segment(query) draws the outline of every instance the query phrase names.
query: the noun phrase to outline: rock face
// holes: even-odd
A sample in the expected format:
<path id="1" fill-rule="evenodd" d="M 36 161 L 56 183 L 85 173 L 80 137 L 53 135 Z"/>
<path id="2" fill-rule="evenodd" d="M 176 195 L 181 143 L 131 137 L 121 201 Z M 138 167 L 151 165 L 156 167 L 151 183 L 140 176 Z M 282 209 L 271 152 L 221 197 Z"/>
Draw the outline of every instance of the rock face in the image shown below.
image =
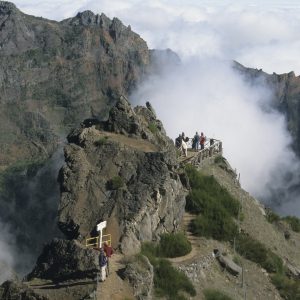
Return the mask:
<path id="1" fill-rule="evenodd" d="M 160 234 L 164 232 L 172 232 L 176 230 L 183 214 L 185 203 L 185 191 L 176 170 L 177 166 L 176 152 L 172 141 L 166 136 L 161 123 L 155 116 L 150 106 L 132 109 L 125 99 L 121 98 L 111 110 L 107 121 L 100 124 L 95 127 L 83 128 L 73 131 L 68 137 L 69 144 L 65 148 L 66 165 L 62 168 L 59 178 L 61 189 L 61 199 L 59 211 L 59 227 L 70 240 L 76 238 L 80 240 L 95 234 L 95 227 L 98 222 L 104 220 L 108 220 L 107 233 L 111 233 L 114 247 L 119 246 L 123 253 L 128 254 L 139 252 L 140 242 L 158 239 Z"/>
<path id="2" fill-rule="evenodd" d="M 58 22 L 26 15 L 17 9 L 14 4 L 8 2 L 0 1 L 0 114 L 0 142 L 1 146 L 0 165 L 7 165 L 19 159 L 30 159 L 37 156 L 46 156 L 56 148 L 58 142 L 57 138 L 66 127 L 76 124 L 88 117 L 102 117 L 121 94 L 127 95 L 142 77 L 149 63 L 150 55 L 145 41 L 115 18 L 111 20 L 103 14 L 96 15 L 89 11 L 79 13 L 76 17 Z"/>
<path id="3" fill-rule="evenodd" d="M 25 285 L 19 282 L 6 281 L 2 286 L 1 284 L 0 295 L 0 299 L 5 300 L 17 299 L 28 300 L 49 300 L 49 298 L 45 296 L 40 295 L 36 293 Z"/>
<path id="4" fill-rule="evenodd" d="M 300 155 L 300 119 L 299 115 L 300 107 L 300 76 L 295 76 L 294 72 L 283 74 L 268 74 L 262 71 L 262 70 L 247 68 L 240 64 L 236 63 L 233 66 L 251 82 L 255 84 L 264 83 L 272 90 L 274 94 L 273 101 L 274 108 L 278 109 L 281 112 L 285 115 L 288 123 L 288 128 L 293 138 L 293 147 L 298 156 Z"/>
<path id="5" fill-rule="evenodd" d="M 152 299 L 152 294 L 153 282 L 154 272 L 153 267 L 146 256 L 140 256 L 132 262 L 128 263 L 124 272 L 124 277 L 129 280 L 130 284 L 133 286 L 134 292 L 134 296 L 139 300 L 148 300 Z"/>
<path id="6" fill-rule="evenodd" d="M 28 276 L 28 279 L 36 278 L 49 279 L 55 282 L 64 280 L 86 278 L 94 278 L 96 273 L 99 268 L 98 261 L 98 251 L 88 249 L 84 247 L 76 241 L 70 241 L 59 239 L 54 239 L 52 242 L 45 246 L 43 252 L 38 258 L 36 266 Z"/>

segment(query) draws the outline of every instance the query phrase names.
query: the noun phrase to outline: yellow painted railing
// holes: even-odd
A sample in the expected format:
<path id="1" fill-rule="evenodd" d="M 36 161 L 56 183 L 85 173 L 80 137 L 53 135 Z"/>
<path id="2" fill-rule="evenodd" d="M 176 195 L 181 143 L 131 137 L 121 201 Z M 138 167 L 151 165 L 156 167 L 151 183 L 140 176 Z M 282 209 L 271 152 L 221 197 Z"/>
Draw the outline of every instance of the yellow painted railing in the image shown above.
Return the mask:
<path id="1" fill-rule="evenodd" d="M 98 248 L 99 246 L 99 236 L 95 237 L 94 237 L 86 239 L 86 247 L 91 248 Z M 102 236 L 102 242 L 101 244 L 107 243 L 108 246 L 111 246 L 111 234 L 107 234 Z"/>

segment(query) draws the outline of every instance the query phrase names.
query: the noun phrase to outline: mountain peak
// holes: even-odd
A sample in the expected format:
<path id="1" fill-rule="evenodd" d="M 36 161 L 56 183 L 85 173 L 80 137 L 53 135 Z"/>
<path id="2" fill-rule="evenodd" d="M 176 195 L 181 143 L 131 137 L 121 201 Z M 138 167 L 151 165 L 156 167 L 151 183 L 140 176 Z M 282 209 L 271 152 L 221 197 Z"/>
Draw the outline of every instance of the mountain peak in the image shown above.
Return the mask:
<path id="1" fill-rule="evenodd" d="M 14 4 L 10 2 L 4 1 L 0 1 L 0 15 L 8 15 L 12 13 L 13 12 L 19 12 L 19 11 L 15 5 L 16 4 Z"/>

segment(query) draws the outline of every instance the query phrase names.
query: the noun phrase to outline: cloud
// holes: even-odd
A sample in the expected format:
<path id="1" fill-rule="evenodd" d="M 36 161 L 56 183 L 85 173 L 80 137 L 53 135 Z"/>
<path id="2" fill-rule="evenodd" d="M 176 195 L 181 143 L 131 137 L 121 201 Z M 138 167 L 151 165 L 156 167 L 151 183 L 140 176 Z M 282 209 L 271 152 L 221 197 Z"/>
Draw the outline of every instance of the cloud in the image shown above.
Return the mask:
<path id="1" fill-rule="evenodd" d="M 157 110 L 158 116 L 162 119 L 168 133 L 174 138 L 183 131 L 188 136 L 192 138 L 196 131 L 202 131 L 209 137 L 222 139 L 224 147 L 224 155 L 235 168 L 241 173 L 243 186 L 256 195 L 264 194 L 265 187 L 273 179 L 272 174 L 275 170 L 277 162 L 283 160 L 288 162 L 294 159 L 293 153 L 290 149 L 291 138 L 287 131 L 284 117 L 276 111 L 266 108 L 271 100 L 272 94 L 262 83 L 254 86 L 244 81 L 242 77 L 232 69 L 232 63 L 218 60 L 199 60 L 193 59 L 173 69 L 165 72 L 161 75 L 152 77 L 139 87 L 132 97 L 136 104 L 145 103 L 148 99 Z"/>
<path id="2" fill-rule="evenodd" d="M 15 240 L 15 238 L 11 231 L 7 225 L 7 224 L 2 223 L 0 219 L 0 270 L 1 268 L 0 277 L 0 284 L 9 278 L 13 278 L 15 276 L 13 271 L 14 267 L 15 259 L 14 261 L 15 250 L 14 246 Z"/>
<path id="3" fill-rule="evenodd" d="M 297 1 L 289 0 L 241 1 L 237 2 L 232 0 L 216 1 L 198 1 L 194 0 L 186 1 L 156 0 L 152 1 L 130 0 L 124 1 L 118 0 L 114 1 L 102 0 L 56 0 L 50 1 L 30 0 L 18 0 L 14 2 L 18 7 L 28 13 L 57 20 L 74 16 L 77 12 L 89 9 L 97 13 L 105 13 L 111 18 L 117 16 L 126 24 L 131 24 L 132 28 L 143 37 L 151 48 L 170 48 L 179 53 L 182 58 L 188 59 L 192 56 L 200 57 L 219 58 L 227 60 L 236 60 L 249 67 L 261 68 L 268 72 L 275 72 L 280 73 L 294 71 L 300 75 L 300 63 L 298 56 L 300 49 L 300 19 L 300 6 Z"/>

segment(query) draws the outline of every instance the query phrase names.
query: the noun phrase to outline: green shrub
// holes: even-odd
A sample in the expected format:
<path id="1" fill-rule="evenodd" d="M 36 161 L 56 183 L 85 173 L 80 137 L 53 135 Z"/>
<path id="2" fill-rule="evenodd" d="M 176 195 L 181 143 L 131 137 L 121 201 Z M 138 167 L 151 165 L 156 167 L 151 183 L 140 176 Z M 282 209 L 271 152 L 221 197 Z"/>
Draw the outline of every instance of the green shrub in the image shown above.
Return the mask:
<path id="1" fill-rule="evenodd" d="M 156 124 L 154 123 L 150 123 L 148 127 L 150 131 L 154 134 L 156 134 L 158 132 L 158 128 Z"/>
<path id="2" fill-rule="evenodd" d="M 186 237 L 183 233 L 173 233 L 169 234 L 162 234 L 160 242 L 157 246 L 155 243 L 147 242 L 142 244 L 142 254 L 150 258 L 155 257 L 172 257 L 170 258 L 184 256 L 190 252 L 192 248 L 190 243 Z"/>
<path id="3" fill-rule="evenodd" d="M 147 256 L 154 269 L 154 285 L 157 296 L 166 298 L 171 300 L 175 299 L 180 300 L 187 300 L 180 292 L 183 291 L 195 297 L 196 292 L 191 282 L 185 274 L 172 267 L 171 263 L 160 257 L 173 257 L 185 255 L 187 250 L 191 249 L 189 243 L 186 238 L 181 232 L 177 234 L 166 234 L 162 235 L 159 246 L 152 242 L 143 243 L 141 249 L 141 254 Z M 176 240 L 179 246 L 175 245 Z M 174 247 L 176 249 L 168 249 Z"/>
<path id="4" fill-rule="evenodd" d="M 232 300 L 232 298 L 224 294 L 224 293 L 217 290 L 211 289 L 205 289 L 204 291 L 204 295 L 206 300 Z"/>
<path id="5" fill-rule="evenodd" d="M 266 215 L 267 221 L 271 223 L 275 223 L 279 221 L 280 221 L 280 216 L 273 212 L 274 211 L 269 210 Z"/>
<path id="6" fill-rule="evenodd" d="M 258 264 L 265 269 L 270 273 L 282 273 L 283 269 L 283 264 L 282 259 L 270 250 L 266 248 L 263 244 L 256 240 L 251 237 L 244 234 L 240 234 L 236 241 L 236 249 L 239 254 L 252 261 Z"/>
<path id="7" fill-rule="evenodd" d="M 191 227 L 192 232 L 199 236 L 212 237 L 219 240 L 232 240 L 235 235 L 237 234 L 238 230 L 237 226 L 232 217 L 237 217 L 239 210 L 239 202 L 235 199 L 222 187 L 220 185 L 213 176 L 206 176 L 202 174 L 193 166 L 187 166 L 186 170 L 192 190 L 187 197 L 186 210 L 193 213 L 202 213 L 195 218 L 192 222 Z"/>
<path id="8" fill-rule="evenodd" d="M 288 217 L 284 217 L 283 220 L 287 222 L 291 226 L 292 230 L 296 232 L 300 232 L 300 219 L 294 216 L 286 216 Z"/>
<path id="9" fill-rule="evenodd" d="M 103 145 L 107 142 L 108 138 L 107 136 L 99 138 L 96 142 L 95 140 L 94 145 L 98 147 L 99 147 Z"/>
<path id="10" fill-rule="evenodd" d="M 179 271 L 172 266 L 170 262 L 164 259 L 158 259 L 158 262 L 154 270 L 154 283 L 156 295 L 160 297 L 165 297 L 170 300 L 179 299 L 183 300 L 187 298 L 180 294 L 180 291 L 184 291 L 192 296 L 196 296 L 196 292 L 192 283 L 188 278 L 183 272 Z"/>
<path id="11" fill-rule="evenodd" d="M 300 300 L 300 282 L 290 279 L 286 276 L 282 274 L 276 274 L 271 276 L 271 278 L 272 282 L 279 292 L 281 296 L 283 299 L 292 300 Z"/>
<path id="12" fill-rule="evenodd" d="M 192 249 L 191 244 L 183 233 L 176 233 L 174 234 L 162 234 L 160 242 L 158 248 L 158 256 L 165 257 L 170 257 L 170 258 L 183 256 L 189 253 Z"/>
<path id="13" fill-rule="evenodd" d="M 116 176 L 114 177 L 110 180 L 107 183 L 107 189 L 110 190 L 115 190 L 119 189 L 124 186 L 124 182 L 123 180 L 120 176 Z"/>
<path id="14" fill-rule="evenodd" d="M 193 213 L 200 213 L 208 208 L 211 204 L 225 208 L 228 213 L 233 216 L 237 217 L 240 205 L 238 201 L 231 196 L 226 189 L 220 186 L 216 179 L 212 176 L 206 176 L 200 173 L 194 166 L 188 165 L 186 168 L 186 170 L 190 183 L 192 190 L 188 195 L 187 200 L 186 209 Z"/>
<path id="15" fill-rule="evenodd" d="M 210 237 L 218 240 L 231 241 L 238 233 L 238 228 L 236 224 L 228 213 L 222 208 L 214 208 L 208 212 L 206 210 L 203 215 L 199 215 L 192 221 L 191 225 L 191 229 L 193 233 L 199 236 Z"/>

